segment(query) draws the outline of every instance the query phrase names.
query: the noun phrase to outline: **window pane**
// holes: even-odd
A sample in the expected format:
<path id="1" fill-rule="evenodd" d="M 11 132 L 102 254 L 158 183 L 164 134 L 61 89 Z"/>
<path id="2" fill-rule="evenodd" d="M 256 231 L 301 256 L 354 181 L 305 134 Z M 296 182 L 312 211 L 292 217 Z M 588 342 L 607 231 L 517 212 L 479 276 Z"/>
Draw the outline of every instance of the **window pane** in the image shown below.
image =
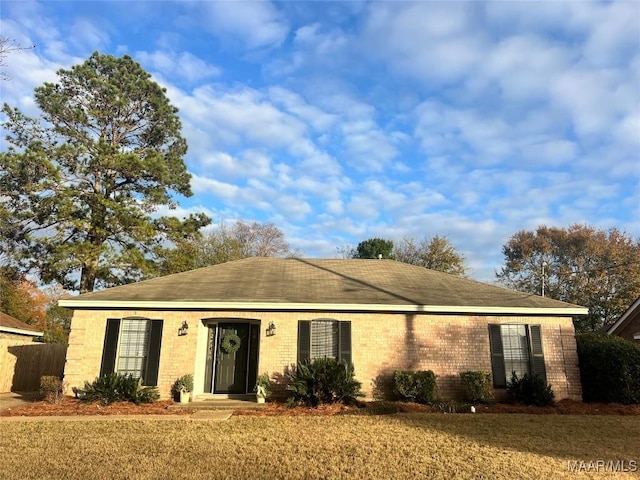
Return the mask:
<path id="1" fill-rule="evenodd" d="M 330 320 L 315 320 L 311 322 L 311 358 L 325 357 L 334 358 L 338 358 L 338 322 Z"/>
<path id="2" fill-rule="evenodd" d="M 144 378 L 146 361 L 148 350 L 150 325 L 150 321 L 145 319 L 123 319 L 121 325 L 121 333 L 118 353 L 117 373 L 122 374 L 131 374 L 137 378 Z"/>
<path id="3" fill-rule="evenodd" d="M 507 380 L 510 380 L 513 371 L 520 377 L 530 372 L 529 352 L 525 325 L 502 325 L 501 330 L 505 367 L 505 372 L 507 376 Z"/>

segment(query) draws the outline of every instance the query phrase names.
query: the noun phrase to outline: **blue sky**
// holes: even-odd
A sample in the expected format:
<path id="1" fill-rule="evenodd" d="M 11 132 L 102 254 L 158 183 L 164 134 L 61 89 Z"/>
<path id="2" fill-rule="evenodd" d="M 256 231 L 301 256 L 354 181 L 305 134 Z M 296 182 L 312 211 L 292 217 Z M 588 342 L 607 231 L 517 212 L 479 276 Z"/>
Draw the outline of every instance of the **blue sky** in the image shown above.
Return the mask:
<path id="1" fill-rule="evenodd" d="M 84 61 L 93 51 L 134 57 L 165 88 L 172 103 L 179 108 L 189 149 L 185 161 L 192 176 L 193 197 L 181 200 L 174 216 L 203 210 L 216 222 L 241 219 L 276 223 L 293 246 L 311 257 L 337 257 L 337 248 L 376 236 L 393 239 L 445 235 L 467 259 L 471 277 L 490 282 L 504 260 L 500 250 L 512 234 L 542 225 L 564 227 L 581 222 L 605 229 L 615 227 L 640 237 L 640 2 L 202 2 L 0 2 L 1 33 L 23 45 L 36 44 L 36 48 L 9 56 L 6 70 L 12 81 L 2 82 L 2 101 L 36 116 L 32 88 L 56 79 L 55 71 Z"/>

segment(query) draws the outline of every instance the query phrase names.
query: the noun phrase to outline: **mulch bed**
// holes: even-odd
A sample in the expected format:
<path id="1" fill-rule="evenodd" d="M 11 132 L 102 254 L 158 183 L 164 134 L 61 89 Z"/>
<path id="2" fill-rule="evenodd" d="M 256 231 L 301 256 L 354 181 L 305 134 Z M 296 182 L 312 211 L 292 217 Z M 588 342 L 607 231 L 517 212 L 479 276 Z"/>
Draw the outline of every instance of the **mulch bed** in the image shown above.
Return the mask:
<path id="1" fill-rule="evenodd" d="M 72 416 L 95 415 L 190 415 L 194 411 L 186 409 L 167 409 L 175 403 L 170 400 L 138 405 L 126 402 L 120 402 L 105 406 L 98 403 L 84 403 L 72 397 L 66 397 L 60 404 L 50 404 L 44 401 L 34 401 L 18 407 L 0 410 L 0 416 Z M 401 413 L 432 413 L 441 412 L 440 407 L 399 402 L 362 402 L 355 406 L 346 406 L 341 404 L 321 405 L 317 408 L 297 407 L 292 408 L 278 402 L 268 402 L 263 408 L 252 410 L 235 410 L 233 415 L 256 416 L 327 416 L 351 414 L 362 415 L 371 415 Z M 580 402 L 568 400 L 560 400 L 554 407 L 539 407 L 499 403 L 491 405 L 476 405 L 476 413 L 494 413 L 507 414 L 511 413 L 577 415 L 640 415 L 640 405 L 602 404 Z"/>
<path id="2" fill-rule="evenodd" d="M 267 403 L 264 408 L 256 410 L 246 410 L 233 412 L 235 415 L 258 416 L 320 416 L 350 414 L 374 415 L 379 414 L 410 413 L 439 413 L 443 411 L 440 407 L 413 403 L 399 402 L 362 402 L 357 406 L 346 406 L 341 404 L 331 405 L 321 405 L 317 408 L 298 407 L 292 408 L 280 403 Z M 475 405 L 476 413 L 493 413 L 506 414 L 510 413 L 529 414 L 591 415 L 640 415 L 640 405 L 586 403 L 569 400 L 560 400 L 555 406 L 541 407 L 512 404 L 498 403 L 490 405 Z M 470 413 L 470 409 L 458 409 L 456 413 Z M 444 411 L 449 411 L 445 407 Z"/>
<path id="3" fill-rule="evenodd" d="M 136 405 L 130 402 L 118 402 L 105 406 L 98 402 L 90 403 L 86 403 L 72 397 L 65 397 L 60 403 L 54 404 L 50 404 L 44 401 L 38 401 L 30 402 L 15 408 L 0 410 L 0 416 L 71 416 L 104 415 L 177 415 L 192 414 L 193 412 L 180 409 L 168 409 L 168 406 L 175 404 L 172 400 L 154 402 L 156 403 Z"/>

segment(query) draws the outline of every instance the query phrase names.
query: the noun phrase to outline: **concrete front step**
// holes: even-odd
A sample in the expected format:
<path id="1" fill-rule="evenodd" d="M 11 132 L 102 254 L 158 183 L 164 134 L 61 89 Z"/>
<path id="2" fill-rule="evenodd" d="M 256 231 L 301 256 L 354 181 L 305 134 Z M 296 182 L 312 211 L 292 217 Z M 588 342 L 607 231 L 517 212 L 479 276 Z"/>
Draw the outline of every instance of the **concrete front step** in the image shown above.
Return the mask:
<path id="1" fill-rule="evenodd" d="M 264 404 L 257 404 L 254 394 L 248 399 L 220 398 L 211 399 L 206 397 L 202 399 L 199 395 L 193 402 L 185 403 L 176 403 L 167 407 L 170 409 L 205 410 L 230 410 L 253 409 L 263 408 Z"/>
<path id="2" fill-rule="evenodd" d="M 242 394 L 221 394 L 203 393 L 195 396 L 192 401 L 196 402 L 203 401 L 230 400 L 244 401 L 251 402 L 256 402 L 256 393 Z"/>

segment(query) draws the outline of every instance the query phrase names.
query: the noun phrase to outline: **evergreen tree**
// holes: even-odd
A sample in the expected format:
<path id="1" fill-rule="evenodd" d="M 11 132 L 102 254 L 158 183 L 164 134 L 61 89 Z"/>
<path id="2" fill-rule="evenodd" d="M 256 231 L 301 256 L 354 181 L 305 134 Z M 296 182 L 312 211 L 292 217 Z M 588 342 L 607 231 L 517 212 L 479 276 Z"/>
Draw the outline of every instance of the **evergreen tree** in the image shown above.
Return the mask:
<path id="1" fill-rule="evenodd" d="M 107 286 L 134 281 L 154 270 L 154 255 L 168 241 L 196 234 L 199 228 L 210 222 L 203 214 L 191 216 L 182 222 L 174 218 L 151 218 L 160 206 L 176 207 L 174 193 L 191 196 L 190 177 L 183 160 L 187 150 L 176 108 L 171 105 L 162 88 L 129 55 L 118 58 L 96 52 L 82 64 L 59 70 L 57 83 L 47 83 L 35 89 L 35 100 L 42 113 L 41 118 L 31 119 L 6 104 L 2 110 L 7 118 L 6 123 L 8 150 L 0 154 L 0 242 L 23 269 L 38 273 L 45 284 L 56 280 L 66 288 L 78 289 L 82 293 L 92 291 L 96 285 Z"/>

